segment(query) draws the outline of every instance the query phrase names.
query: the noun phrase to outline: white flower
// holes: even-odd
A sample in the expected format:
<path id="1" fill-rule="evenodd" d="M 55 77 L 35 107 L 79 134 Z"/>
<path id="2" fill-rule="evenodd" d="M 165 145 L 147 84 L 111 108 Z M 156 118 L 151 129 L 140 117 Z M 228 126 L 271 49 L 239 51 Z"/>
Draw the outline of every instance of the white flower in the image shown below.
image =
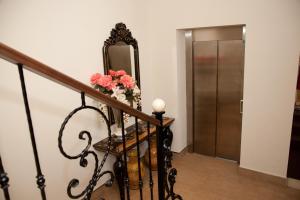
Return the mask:
<path id="1" fill-rule="evenodd" d="M 98 102 L 97 101 L 97 106 L 99 109 L 101 111 L 107 116 L 108 111 L 107 106 L 108 105 Z M 103 123 L 105 121 L 103 117 L 100 118 L 100 119 Z"/>
<path id="2" fill-rule="evenodd" d="M 126 95 L 124 94 L 118 94 L 116 98 L 118 101 L 123 102 L 126 100 Z"/>
<path id="3" fill-rule="evenodd" d="M 129 105 L 129 103 L 127 99 L 126 100 L 126 95 L 124 94 L 118 94 L 118 96 L 116 98 L 117 100 L 125 104 Z"/>
<path id="4" fill-rule="evenodd" d="M 140 90 L 136 84 L 133 90 L 133 95 L 135 96 L 140 94 Z"/>
<path id="5" fill-rule="evenodd" d="M 111 97 L 116 98 L 117 98 L 119 94 L 124 94 L 125 92 L 125 90 L 121 89 L 119 88 L 121 87 L 117 87 L 112 89 L 113 91 L 113 95 L 112 93 Z"/>

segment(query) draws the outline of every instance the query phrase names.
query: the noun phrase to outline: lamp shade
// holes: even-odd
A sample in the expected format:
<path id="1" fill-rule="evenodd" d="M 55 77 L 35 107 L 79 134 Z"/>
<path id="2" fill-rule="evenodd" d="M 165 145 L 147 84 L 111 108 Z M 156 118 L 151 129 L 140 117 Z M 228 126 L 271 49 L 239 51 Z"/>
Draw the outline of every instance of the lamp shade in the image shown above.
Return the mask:
<path id="1" fill-rule="evenodd" d="M 152 104 L 152 109 L 153 107 L 154 112 L 164 112 L 165 110 L 165 102 L 161 99 L 158 98 L 154 100 Z"/>

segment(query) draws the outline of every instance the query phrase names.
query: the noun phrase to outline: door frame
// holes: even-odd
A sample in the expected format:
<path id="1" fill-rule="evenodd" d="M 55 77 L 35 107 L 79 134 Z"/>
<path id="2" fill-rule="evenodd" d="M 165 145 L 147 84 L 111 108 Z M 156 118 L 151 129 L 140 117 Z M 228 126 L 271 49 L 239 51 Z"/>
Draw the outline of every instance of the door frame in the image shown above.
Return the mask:
<path id="1" fill-rule="evenodd" d="M 194 102 L 194 97 L 193 90 L 194 92 L 193 65 L 193 44 L 194 40 L 193 33 L 195 30 L 199 30 L 204 28 L 192 28 L 188 29 L 185 29 L 185 45 L 186 75 L 186 108 L 187 114 L 186 118 L 187 128 L 187 151 L 193 153 L 194 151 L 194 106 L 193 108 Z M 242 35 L 237 39 L 242 40 L 243 40 L 244 44 L 244 51 L 243 53 L 244 55 L 242 73 L 242 101 L 244 98 L 244 68 L 245 60 L 246 38 L 246 25 L 244 24 L 240 24 L 238 25 L 219 26 L 209 27 L 203 27 L 206 28 L 216 28 L 233 27 L 240 26 L 242 29 Z M 238 165 L 240 162 L 240 155 L 238 161 Z M 241 140 L 240 142 L 240 152 L 241 150 Z M 244 102 L 243 100 L 242 111 L 243 111 L 243 108 Z M 242 135 L 242 127 L 241 129 L 241 137 Z M 241 128 L 243 124 L 241 121 Z M 243 117 L 243 113 L 242 114 L 242 119 Z M 208 40 L 206 41 L 210 41 L 212 40 Z M 240 154 L 241 156 L 241 151 Z"/>

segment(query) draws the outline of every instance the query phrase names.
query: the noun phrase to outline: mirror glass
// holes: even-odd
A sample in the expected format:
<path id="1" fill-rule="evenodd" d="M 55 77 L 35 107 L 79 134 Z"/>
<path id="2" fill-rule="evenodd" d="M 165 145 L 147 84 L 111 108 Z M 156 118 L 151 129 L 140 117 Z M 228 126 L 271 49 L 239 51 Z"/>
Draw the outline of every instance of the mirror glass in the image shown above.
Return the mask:
<path id="1" fill-rule="evenodd" d="M 108 49 L 109 67 L 109 69 L 116 71 L 121 69 L 125 70 L 127 74 L 131 75 L 134 79 L 136 79 L 135 74 L 134 55 L 134 51 L 133 47 L 122 42 L 120 42 L 115 45 L 111 45 Z"/>

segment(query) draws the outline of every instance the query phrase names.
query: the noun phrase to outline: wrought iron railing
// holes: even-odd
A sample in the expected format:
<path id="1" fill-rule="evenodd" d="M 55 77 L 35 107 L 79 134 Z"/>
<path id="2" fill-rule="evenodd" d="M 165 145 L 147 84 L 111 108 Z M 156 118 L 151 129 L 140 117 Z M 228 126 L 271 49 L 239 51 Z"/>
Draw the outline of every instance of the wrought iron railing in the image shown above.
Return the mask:
<path id="1" fill-rule="evenodd" d="M 127 157 L 123 113 L 127 113 L 135 118 L 136 137 L 138 160 L 139 185 L 140 199 L 143 199 L 143 182 L 141 176 L 140 156 L 138 128 L 138 119 L 145 121 L 147 125 L 149 156 L 149 174 L 150 200 L 154 198 L 153 190 L 154 184 L 151 167 L 150 140 L 150 124 L 156 125 L 157 145 L 157 166 L 158 179 L 157 183 L 159 200 L 172 199 L 182 199 L 180 195 L 176 195 L 173 191 L 173 187 L 175 182 L 175 178 L 177 173 L 176 169 L 172 168 L 171 161 L 172 154 L 170 149 L 172 138 L 172 132 L 167 128 L 163 128 L 163 112 L 155 112 L 155 118 L 122 103 L 66 75 L 57 71 L 50 67 L 5 45 L 0 42 L 0 57 L 5 60 L 16 65 L 18 68 L 28 125 L 37 173 L 36 182 L 41 194 L 41 199 L 47 199 L 46 189 L 45 185 L 46 179 L 43 175 L 39 160 L 33 125 L 31 118 L 30 106 L 29 106 L 23 69 L 26 69 L 41 76 L 65 86 L 77 92 L 81 93 L 81 105 L 73 110 L 64 120 L 59 131 L 58 140 L 58 147 L 63 156 L 69 159 L 79 159 L 80 166 L 84 167 L 88 165 L 87 156 L 92 156 L 95 161 L 95 165 L 92 178 L 82 192 L 74 194 L 72 188 L 75 188 L 79 183 L 79 179 L 72 179 L 67 187 L 67 194 L 72 199 L 90 199 L 95 186 L 99 180 L 104 175 L 111 176 L 105 185 L 112 185 L 114 178 L 114 174 L 110 171 L 103 171 L 102 169 L 111 148 L 111 134 L 110 125 L 107 117 L 102 111 L 95 107 L 87 105 L 85 100 L 86 96 L 104 103 L 108 106 L 118 109 L 121 113 L 124 172 L 124 178 L 123 183 L 126 189 L 126 195 L 122 198 L 130 200 L 129 179 L 127 169 Z M 62 139 L 65 127 L 71 118 L 79 112 L 86 109 L 94 110 L 103 118 L 107 125 L 108 142 L 107 149 L 100 163 L 96 153 L 91 149 L 92 139 L 91 135 L 88 131 L 84 130 L 79 133 L 79 139 L 83 140 L 87 140 L 87 146 L 77 155 L 70 155 L 65 152 Z M 3 194 L 6 200 L 10 200 L 9 187 L 9 180 L 8 175 L 5 171 L 5 167 L 0 154 L 0 183 L 3 190 Z"/>

